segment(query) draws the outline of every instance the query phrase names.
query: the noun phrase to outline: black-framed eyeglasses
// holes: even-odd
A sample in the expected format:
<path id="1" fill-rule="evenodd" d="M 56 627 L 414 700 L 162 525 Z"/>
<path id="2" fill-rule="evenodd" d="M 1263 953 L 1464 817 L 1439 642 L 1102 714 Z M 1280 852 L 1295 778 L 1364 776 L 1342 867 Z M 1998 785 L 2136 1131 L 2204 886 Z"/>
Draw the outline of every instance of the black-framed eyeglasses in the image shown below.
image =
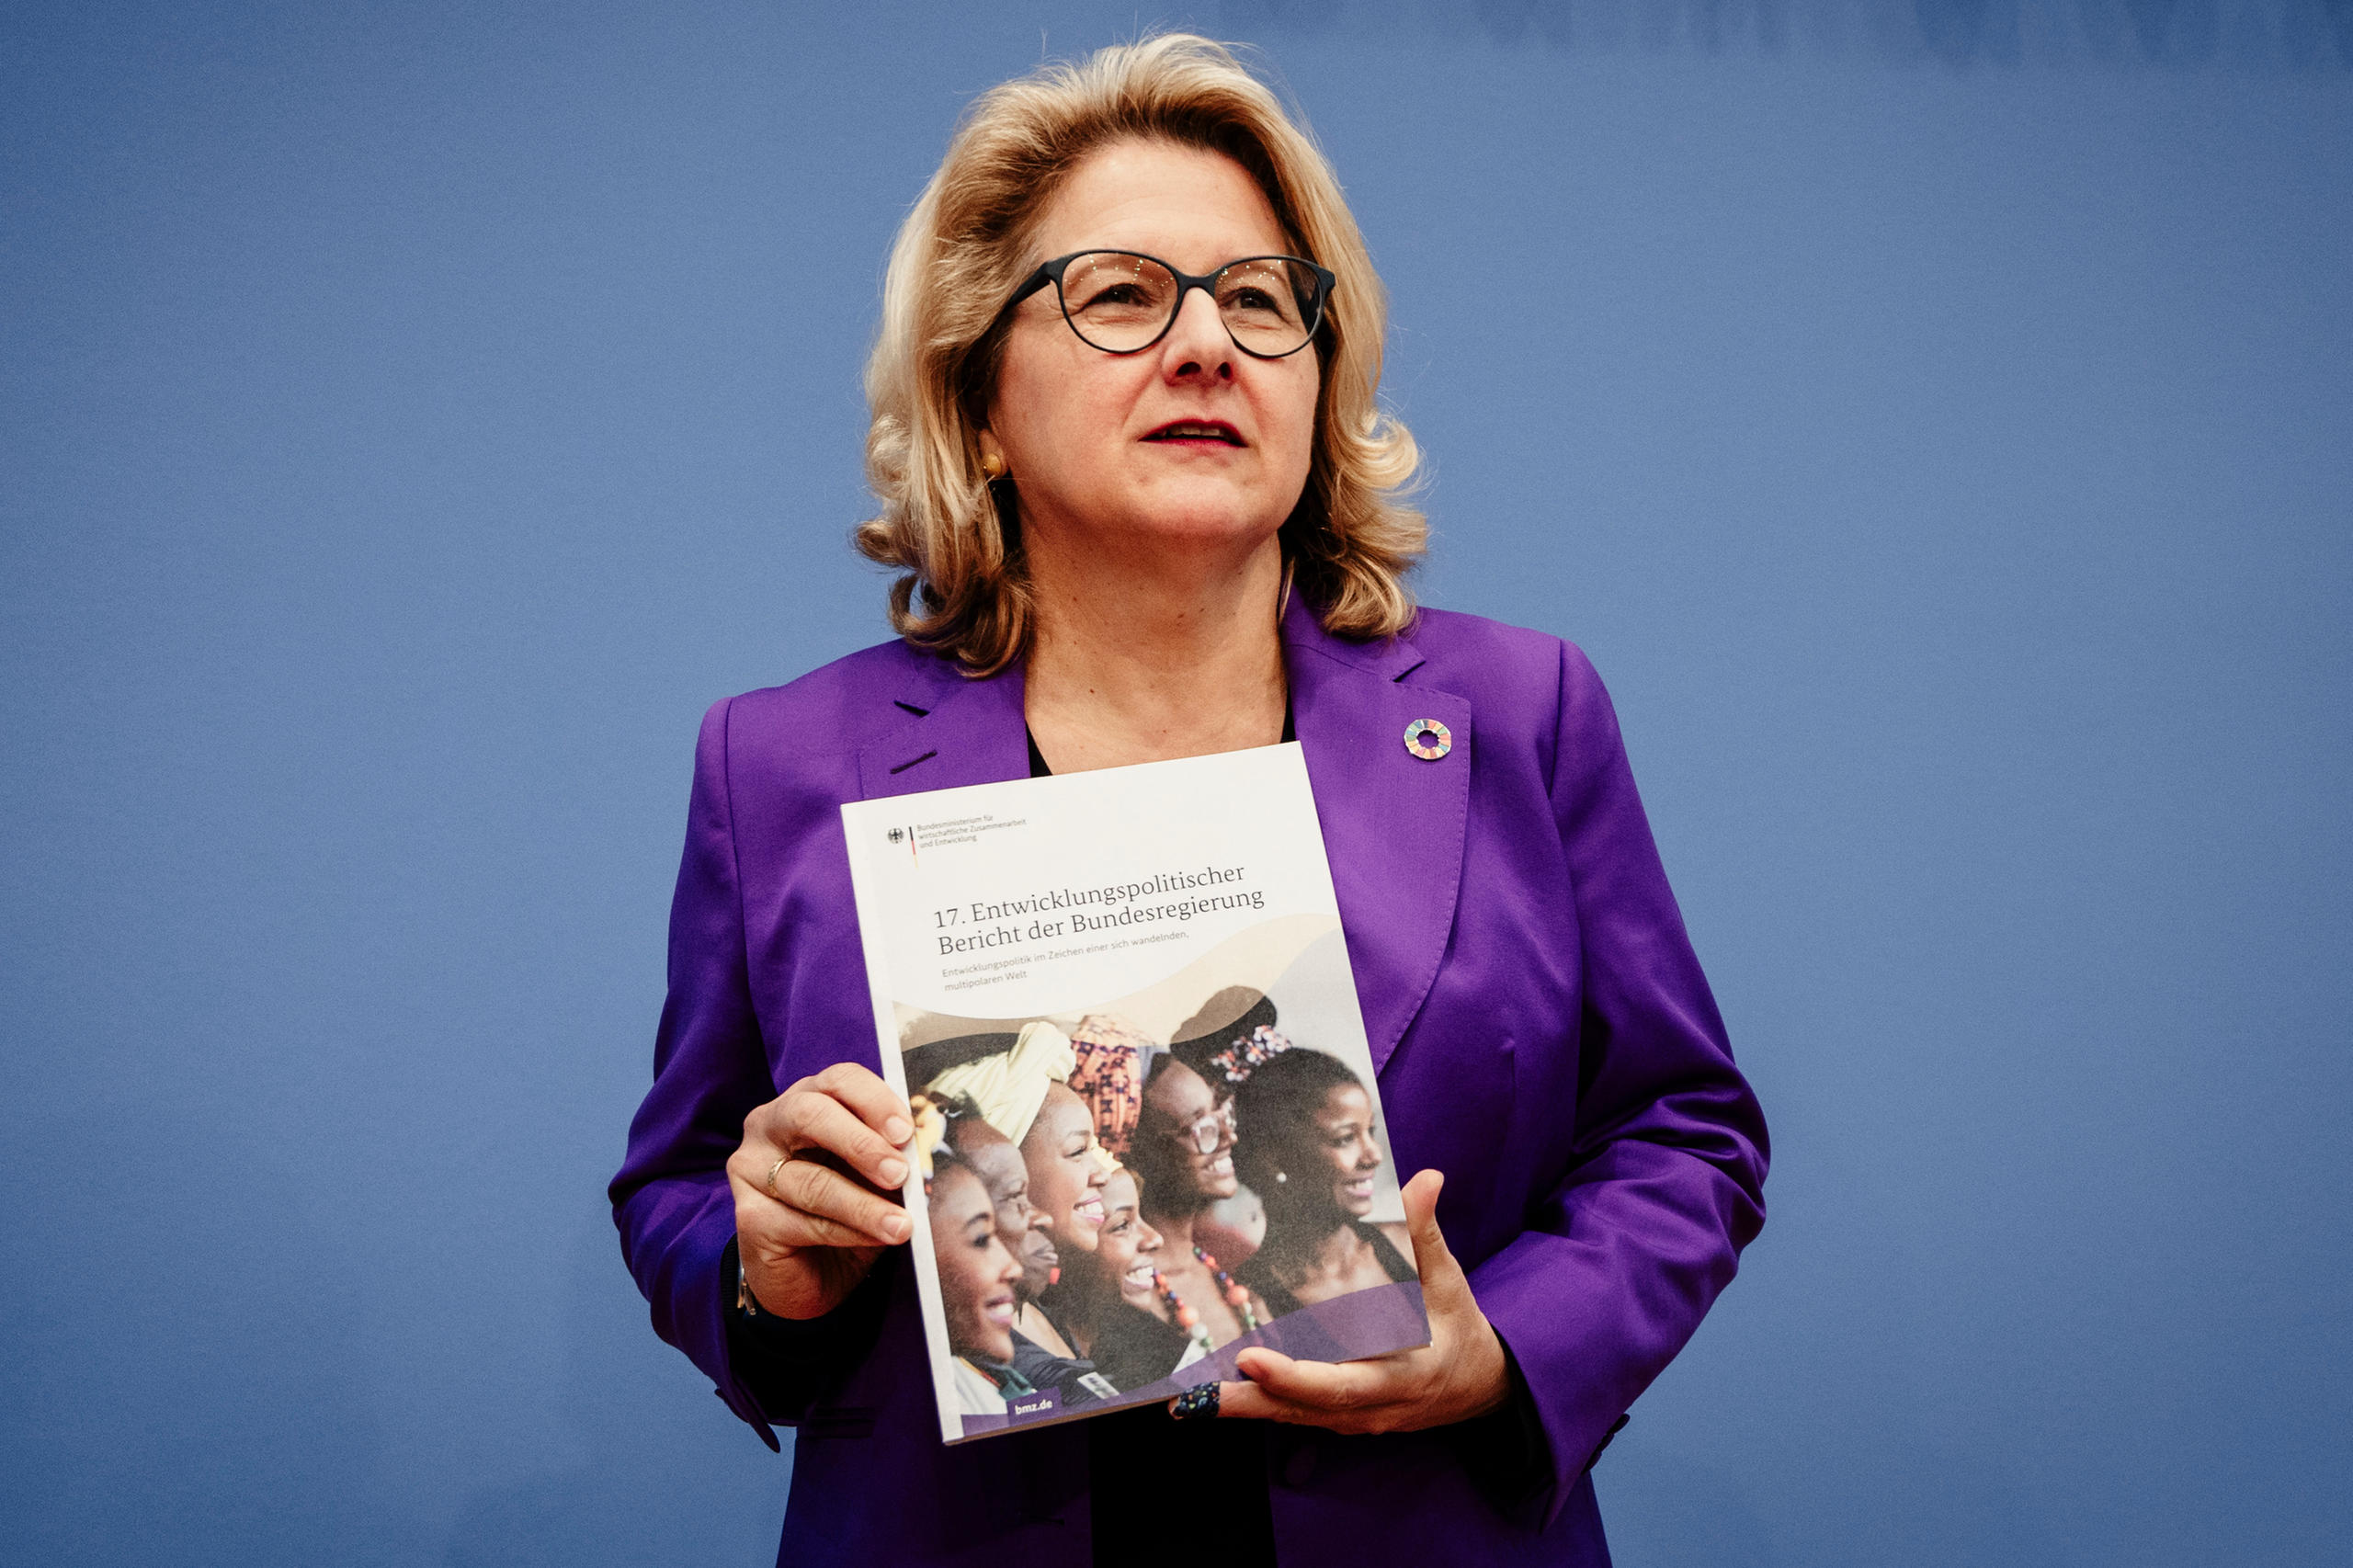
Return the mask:
<path id="1" fill-rule="evenodd" d="M 1007 312 L 1051 284 L 1063 317 L 1081 340 L 1102 351 L 1124 356 L 1156 344 L 1173 325 L 1187 292 L 1198 287 L 1209 293 L 1237 348 L 1257 358 L 1277 359 L 1295 353 L 1314 339 L 1336 277 L 1330 270 L 1293 256 L 1239 257 L 1209 275 L 1189 275 L 1142 253 L 1100 249 L 1073 254 L 1042 263 L 1017 289 L 1004 307 Z"/>
<path id="2" fill-rule="evenodd" d="M 1202 1154 L 1214 1153 L 1221 1145 L 1236 1135 L 1237 1125 L 1233 1102 L 1229 1100 L 1184 1126 L 1167 1130 L 1165 1134 Z"/>

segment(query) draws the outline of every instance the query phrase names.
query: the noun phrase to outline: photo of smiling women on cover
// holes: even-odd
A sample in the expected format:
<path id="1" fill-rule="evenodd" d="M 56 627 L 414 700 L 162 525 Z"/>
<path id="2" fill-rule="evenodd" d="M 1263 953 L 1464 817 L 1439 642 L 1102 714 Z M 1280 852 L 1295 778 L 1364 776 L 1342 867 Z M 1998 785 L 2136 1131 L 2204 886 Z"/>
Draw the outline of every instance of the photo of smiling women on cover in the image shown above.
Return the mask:
<path id="1" fill-rule="evenodd" d="M 910 1014 L 902 1064 L 913 1096 L 946 1346 L 938 1374 L 972 1437 L 1164 1398 L 1199 1380 L 1195 1369 L 1257 1344 L 1319 1359 L 1345 1357 L 1353 1330 L 1346 1320 L 1311 1321 L 1302 1309 L 1388 1287 L 1406 1287 L 1400 1302 L 1418 1313 L 1418 1291 L 1378 1107 L 1364 1085 L 1368 1060 L 1339 932 L 1289 919 L 1236 937 L 1139 994 L 1074 1017 L 986 1021 Z M 1219 1216 L 1237 1210 L 1264 1218 L 1246 1241 Z M 1277 996 L 1290 999 L 1292 1025 L 1328 1051 L 1284 1033 Z M 1162 1044 L 1142 1019 L 1157 1019 L 1175 1040 Z M 1267 985 L 1214 983 L 1243 972 Z"/>

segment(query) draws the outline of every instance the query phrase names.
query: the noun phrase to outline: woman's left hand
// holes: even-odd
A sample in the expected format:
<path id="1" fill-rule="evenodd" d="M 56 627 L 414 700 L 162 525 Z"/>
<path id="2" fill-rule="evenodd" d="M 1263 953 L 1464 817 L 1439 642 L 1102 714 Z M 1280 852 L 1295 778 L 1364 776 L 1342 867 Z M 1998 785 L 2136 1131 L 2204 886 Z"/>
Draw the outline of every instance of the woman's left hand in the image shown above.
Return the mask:
<path id="1" fill-rule="evenodd" d="M 1218 1408 L 1221 1418 L 1249 1417 L 1322 1426 L 1343 1433 L 1380 1433 L 1415 1430 L 1454 1423 L 1490 1413 L 1507 1401 L 1509 1387 L 1505 1351 L 1446 1243 L 1434 1213 L 1444 1176 L 1436 1170 L 1423 1170 L 1404 1187 L 1403 1198 L 1432 1335 L 1428 1346 L 1368 1360 L 1339 1363 L 1300 1361 L 1259 1346 L 1242 1351 L 1236 1365 L 1248 1381 L 1222 1384 Z"/>

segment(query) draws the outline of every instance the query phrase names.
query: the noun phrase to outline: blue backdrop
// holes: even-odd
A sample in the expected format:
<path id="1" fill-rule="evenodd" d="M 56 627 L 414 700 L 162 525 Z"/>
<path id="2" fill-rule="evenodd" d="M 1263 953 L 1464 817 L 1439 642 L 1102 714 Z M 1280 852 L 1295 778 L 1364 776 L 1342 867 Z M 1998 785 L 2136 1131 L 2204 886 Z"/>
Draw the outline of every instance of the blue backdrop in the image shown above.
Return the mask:
<path id="1" fill-rule="evenodd" d="M 1274 0 L 1149 13 L 1122 6 L 6 6 L 0 18 L 0 840 L 5 842 L 0 1559 L 10 1564 L 755 1564 L 769 1561 L 789 1473 L 647 1330 L 600 1196 L 647 1074 L 694 725 L 705 704 L 880 640 L 882 585 L 843 542 L 861 511 L 859 370 L 886 242 L 972 93 L 1159 19 L 1261 42 L 1336 159 L 1395 297 L 1389 396 L 1432 454 L 1430 599 L 1574 637 L 1611 679 L 1670 871 L 1777 1137 L 1771 1222 L 1742 1277 L 1597 1471 L 1620 1562 L 1711 1566 L 2339 1563 L 2353 1529 L 2353 1230 L 2342 1154 L 2352 1108 L 2353 6 L 2344 0 Z"/>

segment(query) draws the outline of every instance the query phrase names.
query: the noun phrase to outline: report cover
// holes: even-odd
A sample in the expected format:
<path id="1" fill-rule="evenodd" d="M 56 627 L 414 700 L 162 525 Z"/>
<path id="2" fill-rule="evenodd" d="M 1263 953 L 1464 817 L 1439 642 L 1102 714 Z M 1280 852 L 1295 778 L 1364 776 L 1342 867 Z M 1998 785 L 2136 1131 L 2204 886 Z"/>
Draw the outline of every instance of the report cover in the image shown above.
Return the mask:
<path id="1" fill-rule="evenodd" d="M 943 1439 L 954 1442 L 1167 1398 L 1203 1381 L 1235 1378 L 1234 1357 L 1255 1344 L 1302 1359 L 1351 1360 L 1427 1344 L 1429 1334 L 1322 836 L 1301 748 L 1295 743 L 1209 756 L 853 802 L 842 807 L 864 952 L 886 1075 L 916 1110 L 915 1167 L 904 1192 Z"/>

